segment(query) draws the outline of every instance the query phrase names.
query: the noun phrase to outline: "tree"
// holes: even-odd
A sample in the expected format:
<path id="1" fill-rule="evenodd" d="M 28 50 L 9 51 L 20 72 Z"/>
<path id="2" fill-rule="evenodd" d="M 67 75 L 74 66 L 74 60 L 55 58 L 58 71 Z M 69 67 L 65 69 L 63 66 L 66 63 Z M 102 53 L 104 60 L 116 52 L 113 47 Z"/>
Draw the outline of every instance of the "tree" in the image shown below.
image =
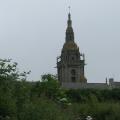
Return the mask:
<path id="1" fill-rule="evenodd" d="M 0 59 L 0 81 L 7 80 L 13 80 L 11 81 L 18 80 L 26 80 L 27 79 L 27 75 L 31 73 L 29 72 L 31 71 L 27 72 L 20 73 L 17 67 L 18 63 L 17 65 L 17 62 L 12 62 L 12 60 L 10 59 Z"/>

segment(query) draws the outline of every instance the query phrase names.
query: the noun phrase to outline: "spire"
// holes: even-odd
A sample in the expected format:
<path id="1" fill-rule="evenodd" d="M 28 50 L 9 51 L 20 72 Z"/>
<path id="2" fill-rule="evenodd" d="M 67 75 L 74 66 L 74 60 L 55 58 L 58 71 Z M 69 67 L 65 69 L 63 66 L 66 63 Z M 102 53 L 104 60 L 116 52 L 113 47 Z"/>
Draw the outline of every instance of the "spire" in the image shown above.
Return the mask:
<path id="1" fill-rule="evenodd" d="M 71 9 L 69 5 L 69 9 L 68 20 L 68 27 L 72 27 L 72 23 L 71 18 L 70 9 Z"/>
<path id="2" fill-rule="evenodd" d="M 71 15 L 69 12 L 68 17 L 68 27 L 72 27 Z"/>
<path id="3" fill-rule="evenodd" d="M 74 34 L 72 26 L 72 23 L 70 11 L 70 7 L 69 7 L 68 20 L 67 22 L 68 26 L 67 24 L 66 35 L 66 42 L 73 41 L 74 41 Z"/>

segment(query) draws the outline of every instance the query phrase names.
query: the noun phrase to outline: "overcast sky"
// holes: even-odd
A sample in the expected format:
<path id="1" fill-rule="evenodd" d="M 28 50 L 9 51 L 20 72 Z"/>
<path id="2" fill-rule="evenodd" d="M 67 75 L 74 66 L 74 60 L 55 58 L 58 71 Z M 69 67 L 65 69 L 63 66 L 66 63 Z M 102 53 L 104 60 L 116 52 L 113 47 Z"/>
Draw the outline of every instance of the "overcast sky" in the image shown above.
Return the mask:
<path id="1" fill-rule="evenodd" d="M 0 58 L 12 58 L 14 62 L 18 62 L 21 71 L 26 71 L 31 70 L 32 72 L 28 79 L 33 80 L 39 80 L 41 74 L 49 73 L 56 74 L 56 68 L 54 68 L 56 65 L 56 57 L 60 55 L 62 47 L 65 41 L 65 33 L 67 22 L 68 6 L 71 5 L 71 11 L 73 24 L 73 28 L 75 33 L 75 40 L 80 48 L 80 52 L 85 53 L 87 66 L 85 68 L 85 72 L 88 82 L 104 82 L 106 77 L 114 77 L 116 81 L 120 81 L 120 0 L 67 0 L 7 0 L 0 0 Z"/>

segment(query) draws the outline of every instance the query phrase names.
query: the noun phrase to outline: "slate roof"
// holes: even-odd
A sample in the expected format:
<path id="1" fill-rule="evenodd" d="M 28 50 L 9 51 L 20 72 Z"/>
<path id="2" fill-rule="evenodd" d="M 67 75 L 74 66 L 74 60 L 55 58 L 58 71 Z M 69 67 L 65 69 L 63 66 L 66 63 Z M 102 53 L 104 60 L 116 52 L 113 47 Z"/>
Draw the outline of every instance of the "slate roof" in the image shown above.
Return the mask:
<path id="1" fill-rule="evenodd" d="M 65 88 L 71 89 L 69 88 L 78 89 L 86 89 L 89 88 L 87 89 L 92 88 L 96 89 L 94 88 L 98 89 L 97 88 L 101 89 L 105 89 L 109 87 L 106 83 L 73 83 L 69 82 L 71 83 L 62 83 L 62 87 Z"/>

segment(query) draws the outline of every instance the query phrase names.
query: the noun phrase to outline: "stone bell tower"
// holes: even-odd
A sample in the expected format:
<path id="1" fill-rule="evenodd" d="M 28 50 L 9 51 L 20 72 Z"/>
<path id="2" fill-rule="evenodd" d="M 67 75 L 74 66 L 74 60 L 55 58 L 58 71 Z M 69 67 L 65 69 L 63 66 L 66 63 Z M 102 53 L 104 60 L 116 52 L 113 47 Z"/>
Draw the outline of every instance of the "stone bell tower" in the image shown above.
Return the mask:
<path id="1" fill-rule="evenodd" d="M 84 54 L 82 54 L 79 52 L 79 48 L 75 42 L 74 39 L 74 34 L 72 26 L 71 14 L 69 12 L 68 17 L 66 33 L 65 43 L 64 44 L 61 52 L 61 56 L 57 57 L 57 66 L 58 78 L 61 84 L 64 83 L 87 83 L 87 81 L 84 75 L 85 58 Z"/>

